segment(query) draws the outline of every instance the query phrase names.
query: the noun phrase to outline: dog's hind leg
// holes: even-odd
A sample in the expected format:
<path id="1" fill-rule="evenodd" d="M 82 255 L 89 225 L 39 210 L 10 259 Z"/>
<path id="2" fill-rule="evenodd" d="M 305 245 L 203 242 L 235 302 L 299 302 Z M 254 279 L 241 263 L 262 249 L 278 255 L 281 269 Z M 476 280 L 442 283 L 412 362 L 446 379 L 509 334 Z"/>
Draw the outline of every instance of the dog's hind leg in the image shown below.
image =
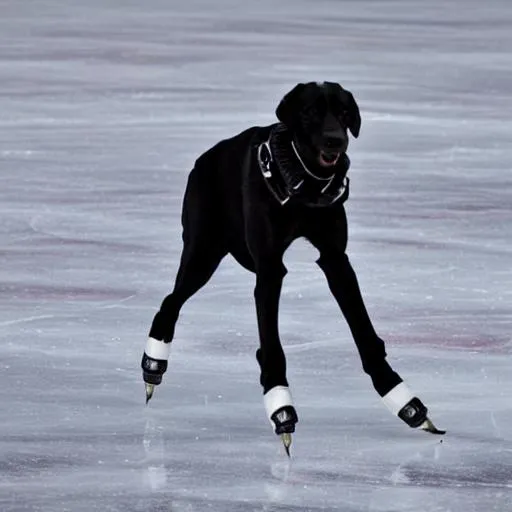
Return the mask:
<path id="1" fill-rule="evenodd" d="M 155 316 L 149 334 L 152 338 L 170 343 L 174 336 L 174 330 L 181 308 L 187 300 L 206 284 L 227 252 L 218 247 L 194 241 L 185 245 L 181 257 L 180 264 L 172 293 L 165 297 L 159 310 Z"/>
<path id="2" fill-rule="evenodd" d="M 182 216 L 184 245 L 173 291 L 163 301 L 153 320 L 141 365 L 143 370 L 143 376 L 146 383 L 147 401 L 151 398 L 154 385 L 161 384 L 162 374 L 166 372 L 171 342 L 174 336 L 175 327 L 181 308 L 187 300 L 206 284 L 227 252 L 217 216 L 204 187 L 200 188 L 194 168 L 191 174 L 185 195 L 183 212 Z"/>
<path id="3" fill-rule="evenodd" d="M 174 336 L 175 326 L 181 309 L 185 302 L 203 286 L 207 283 L 222 259 L 226 253 L 219 247 L 195 243 L 189 243 L 184 247 L 178 272 L 172 293 L 165 297 L 159 310 L 154 317 L 146 345 L 141 364 L 143 371 L 143 377 L 146 384 L 146 402 L 152 397 L 154 386 L 161 383 L 163 375 L 167 369 L 167 361 L 169 357 L 171 342 Z"/>

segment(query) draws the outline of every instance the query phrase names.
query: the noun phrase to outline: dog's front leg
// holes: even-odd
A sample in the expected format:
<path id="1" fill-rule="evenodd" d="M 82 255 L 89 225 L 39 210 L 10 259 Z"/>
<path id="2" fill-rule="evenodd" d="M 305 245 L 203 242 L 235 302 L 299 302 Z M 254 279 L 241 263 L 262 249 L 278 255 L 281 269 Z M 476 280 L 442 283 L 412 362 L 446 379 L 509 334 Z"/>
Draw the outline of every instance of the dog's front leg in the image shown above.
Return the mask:
<path id="1" fill-rule="evenodd" d="M 260 347 L 257 352 L 257 356 L 261 371 L 260 381 L 265 394 L 276 386 L 288 386 L 286 375 L 286 364 L 285 355 L 280 341 L 278 329 L 278 316 L 279 302 L 283 279 L 286 273 L 283 262 L 272 264 L 263 264 L 257 274 L 254 294 L 257 314 L 260 343 Z"/>
<path id="2" fill-rule="evenodd" d="M 268 260 L 257 266 L 256 285 L 254 291 L 257 313 L 260 347 L 257 352 L 257 357 L 261 370 L 260 380 L 264 393 L 264 402 L 267 415 L 273 426 L 276 434 L 281 435 L 288 455 L 291 442 L 291 435 L 294 431 L 298 420 L 289 389 L 286 374 L 286 360 L 279 336 L 278 327 L 278 317 L 279 301 L 283 279 L 286 273 L 286 269 L 281 260 L 277 261 Z"/>
<path id="3" fill-rule="evenodd" d="M 431 432 L 441 434 L 445 432 L 437 430 L 427 416 L 427 409 L 421 401 L 413 395 L 397 373 L 393 371 L 387 361 L 384 341 L 377 336 L 365 307 L 356 276 L 347 256 L 343 253 L 338 253 L 321 252 L 320 257 L 317 262 L 326 275 L 329 287 L 335 298 L 351 330 L 361 358 L 364 371 L 371 377 L 374 386 L 388 408 L 410 426 L 415 428 L 420 427 Z"/>
<path id="4" fill-rule="evenodd" d="M 364 370 L 370 377 L 376 390 L 380 396 L 384 396 L 393 388 L 403 381 L 398 374 L 392 370 L 386 360 L 385 344 L 377 335 L 366 309 L 355 273 L 345 253 L 337 254 L 321 253 L 317 262 L 325 274 L 329 287 L 341 310 L 348 324 L 359 352 Z"/>

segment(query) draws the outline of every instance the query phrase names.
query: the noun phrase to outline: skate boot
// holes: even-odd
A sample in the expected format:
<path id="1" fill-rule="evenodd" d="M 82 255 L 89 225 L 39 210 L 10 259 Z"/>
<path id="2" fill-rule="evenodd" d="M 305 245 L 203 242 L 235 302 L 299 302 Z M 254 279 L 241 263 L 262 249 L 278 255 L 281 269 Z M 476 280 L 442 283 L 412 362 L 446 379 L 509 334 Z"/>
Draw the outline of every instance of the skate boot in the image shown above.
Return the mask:
<path id="1" fill-rule="evenodd" d="M 145 383 L 146 399 L 146 405 L 153 396 L 155 386 L 160 384 L 162 381 L 162 377 L 167 369 L 170 350 L 170 343 L 166 343 L 153 338 L 149 338 L 142 358 L 141 365 L 143 372 L 143 379 Z"/>
<path id="2" fill-rule="evenodd" d="M 298 421 L 298 417 L 295 409 L 293 405 L 291 394 L 288 387 L 284 386 L 275 386 L 264 395 L 264 403 L 267 415 L 274 430 L 275 434 L 280 436 L 287 455 L 290 456 L 290 448 L 292 441 L 292 435 L 295 431 L 295 426 Z"/>
<path id="3" fill-rule="evenodd" d="M 384 403 L 392 413 L 396 415 L 408 425 L 412 428 L 419 428 L 428 432 L 441 435 L 446 433 L 446 431 L 438 430 L 428 417 L 428 410 L 421 400 L 413 395 L 405 383 L 401 382 L 387 393 L 382 399 Z"/>

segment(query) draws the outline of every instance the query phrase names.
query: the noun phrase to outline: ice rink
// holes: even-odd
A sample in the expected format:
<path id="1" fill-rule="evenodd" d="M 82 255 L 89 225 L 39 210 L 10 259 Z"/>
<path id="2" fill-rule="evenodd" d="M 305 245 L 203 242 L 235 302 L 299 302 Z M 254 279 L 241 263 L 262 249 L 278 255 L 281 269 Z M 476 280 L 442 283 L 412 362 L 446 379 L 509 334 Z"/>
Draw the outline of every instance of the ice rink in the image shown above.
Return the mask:
<path id="1" fill-rule="evenodd" d="M 512 56 L 512 3 L 508 0 L 473 1 L 195 0 L 25 0 L 0 0 L 0 512 L 492 512 L 512 511 Z M 387 342 L 389 361 L 427 405 L 437 426 L 449 430 L 444 440 L 409 428 L 386 410 L 361 369 L 354 342 L 315 261 L 316 251 L 300 240 L 285 254 L 288 270 L 281 303 L 280 329 L 288 360 L 289 378 L 300 419 L 289 465 L 265 417 L 255 353 L 258 344 L 253 296 L 254 277 L 228 257 L 206 287 L 186 304 L 179 321 L 168 372 L 147 409 L 139 364 L 152 317 L 172 285 L 181 249 L 180 207 L 187 175 L 198 155 L 219 140 L 252 125 L 272 124 L 277 102 L 299 81 L 338 81 L 356 95 L 363 118 L 360 138 L 350 145 L 349 253 L 376 329 Z"/>

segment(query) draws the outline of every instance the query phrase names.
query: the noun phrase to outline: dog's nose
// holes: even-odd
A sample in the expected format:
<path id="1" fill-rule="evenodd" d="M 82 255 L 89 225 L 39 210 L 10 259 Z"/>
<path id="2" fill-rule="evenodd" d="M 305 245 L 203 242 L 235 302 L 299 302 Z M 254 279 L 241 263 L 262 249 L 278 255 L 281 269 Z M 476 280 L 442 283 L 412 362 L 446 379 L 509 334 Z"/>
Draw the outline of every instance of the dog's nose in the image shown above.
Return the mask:
<path id="1" fill-rule="evenodd" d="M 341 150 L 344 146 L 345 142 L 342 138 L 338 137 L 336 137 L 328 136 L 324 138 L 323 145 L 325 149 L 330 150 Z"/>

